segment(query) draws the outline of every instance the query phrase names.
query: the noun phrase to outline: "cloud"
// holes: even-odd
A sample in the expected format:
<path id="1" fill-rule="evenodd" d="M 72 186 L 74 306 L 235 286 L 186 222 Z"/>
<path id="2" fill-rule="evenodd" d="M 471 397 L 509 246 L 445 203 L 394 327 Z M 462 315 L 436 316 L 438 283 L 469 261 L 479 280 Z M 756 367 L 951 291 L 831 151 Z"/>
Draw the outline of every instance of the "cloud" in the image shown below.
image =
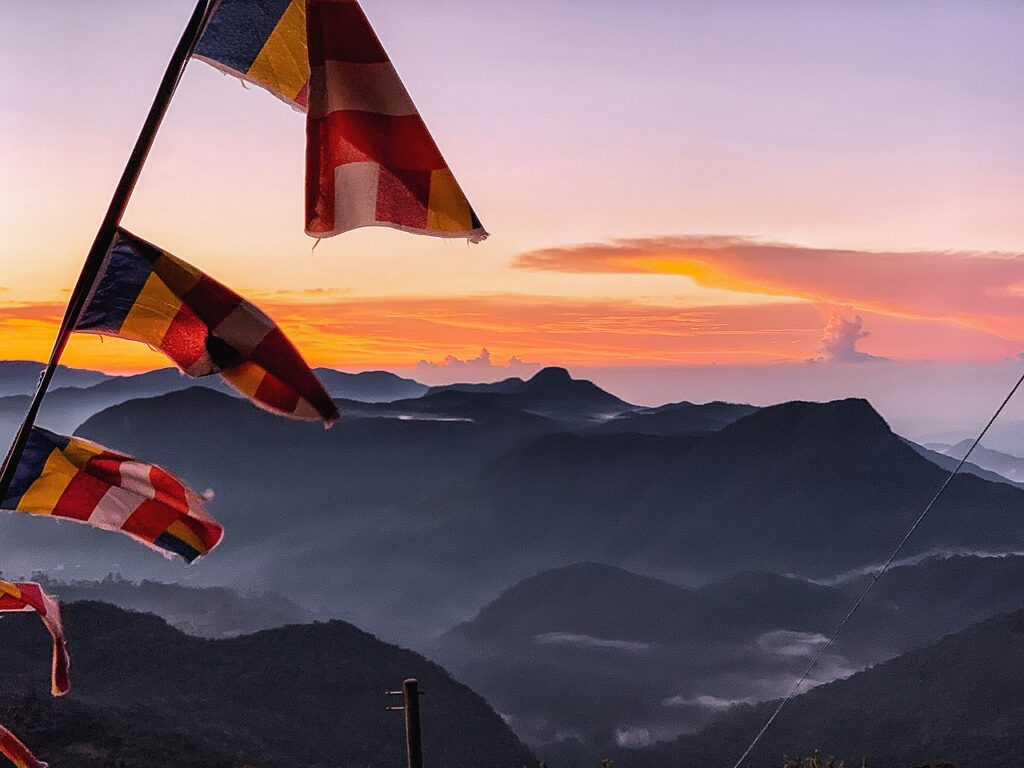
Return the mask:
<path id="1" fill-rule="evenodd" d="M 712 695 L 702 695 L 690 696 L 676 695 L 662 700 L 662 706 L 670 708 L 685 708 L 694 707 L 715 712 L 723 711 L 740 704 L 751 704 L 754 700 L 750 698 L 723 698 Z"/>
<path id="2" fill-rule="evenodd" d="M 873 355 L 860 351 L 856 348 L 859 341 L 869 336 L 869 332 L 863 330 L 864 323 L 863 318 L 858 314 L 849 321 L 839 314 L 832 314 L 826 323 L 821 341 L 822 360 L 844 363 L 853 363 L 879 361 L 886 361 L 886 358 Z"/>
<path id="3" fill-rule="evenodd" d="M 767 654 L 786 657 L 813 657 L 828 641 L 827 637 L 818 633 L 796 631 L 792 630 L 773 630 L 758 636 L 756 642 L 759 649 Z"/>
<path id="4" fill-rule="evenodd" d="M 417 374 L 429 376 L 440 374 L 453 375 L 458 377 L 461 382 L 479 379 L 492 379 L 496 373 L 520 373 L 527 376 L 540 369 L 541 365 L 525 362 L 516 356 L 509 357 L 506 364 L 495 363 L 486 347 L 476 357 L 461 359 L 453 355 L 447 355 L 440 364 L 422 359 L 416 365 Z"/>
<path id="5" fill-rule="evenodd" d="M 617 728 L 615 731 L 615 740 L 618 747 L 628 749 L 639 749 L 653 745 L 656 741 L 648 727 L 633 727 Z"/>
<path id="6" fill-rule="evenodd" d="M 641 652 L 649 650 L 652 646 L 648 643 L 643 642 L 600 638 L 587 635 L 557 632 L 537 634 L 534 639 L 541 644 L 567 645 L 580 648 L 607 649 L 634 652 Z"/>
<path id="7" fill-rule="evenodd" d="M 697 235 L 611 241 L 539 250 L 518 255 L 515 266 L 524 269 L 574 273 L 664 274 L 686 277 L 703 286 L 761 295 L 787 297 L 823 304 L 853 306 L 863 311 L 921 320 L 944 320 L 1007 337 L 1024 339 L 1024 253 L 919 251 L 885 252 L 814 248 L 781 243 L 770 243 L 742 237 Z"/>
<path id="8" fill-rule="evenodd" d="M 923 552 L 895 560 L 890 567 L 894 569 L 909 566 L 915 566 L 926 560 L 933 559 L 948 559 L 960 557 L 999 558 L 1024 556 L 1024 552 L 1016 550 L 998 551 L 961 547 L 930 549 Z M 882 563 L 871 563 L 852 569 L 844 571 L 828 577 L 808 580 L 817 583 L 830 586 L 844 584 L 875 574 L 880 570 Z"/>

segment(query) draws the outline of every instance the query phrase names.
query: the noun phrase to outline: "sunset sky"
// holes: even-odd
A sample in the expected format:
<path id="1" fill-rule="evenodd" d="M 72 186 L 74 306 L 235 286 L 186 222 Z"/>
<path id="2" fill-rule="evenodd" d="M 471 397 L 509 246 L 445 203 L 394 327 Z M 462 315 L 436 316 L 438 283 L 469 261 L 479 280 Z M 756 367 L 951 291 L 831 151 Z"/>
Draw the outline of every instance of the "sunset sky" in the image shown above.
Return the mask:
<path id="1" fill-rule="evenodd" d="M 388 368 L 439 377 L 559 363 L 586 370 L 709 365 L 848 364 L 997 362 L 1024 352 L 1024 5 L 1019 2 L 758 2 L 547 0 L 495 3 L 464 0 L 363 0 L 363 5 L 450 164 L 492 237 L 476 246 L 371 228 L 314 243 L 302 231 L 303 118 L 270 96 L 195 61 L 188 68 L 123 224 L 197 266 L 258 302 L 286 329 L 312 363 L 350 370 Z M 0 358 L 45 358 L 64 303 L 192 2 L 5 0 L 0 7 L 6 42 L 0 53 L 4 84 L 0 116 Z M 167 364 L 139 345 L 86 338 L 74 340 L 64 360 L 69 364 L 121 372 Z"/>

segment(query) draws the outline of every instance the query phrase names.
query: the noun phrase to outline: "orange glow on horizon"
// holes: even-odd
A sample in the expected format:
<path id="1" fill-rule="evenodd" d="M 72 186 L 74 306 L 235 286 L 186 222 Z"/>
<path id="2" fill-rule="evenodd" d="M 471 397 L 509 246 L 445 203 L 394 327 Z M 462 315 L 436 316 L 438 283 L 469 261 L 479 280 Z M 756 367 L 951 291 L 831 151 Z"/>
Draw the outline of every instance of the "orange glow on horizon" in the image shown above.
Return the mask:
<path id="1" fill-rule="evenodd" d="M 766 364 L 803 361 L 820 355 L 823 326 L 842 309 L 803 301 L 770 304 L 678 307 L 612 300 L 570 301 L 563 298 L 500 294 L 439 299 L 432 297 L 367 297 L 291 299 L 266 298 L 258 302 L 281 326 L 312 365 L 351 370 L 413 368 L 423 361 L 438 364 L 450 355 L 463 359 L 473 358 L 485 347 L 497 362 L 515 358 L 531 364 L 621 367 L 698 364 Z M 950 360 L 995 359 L 1017 353 L 1019 341 L 980 331 L 956 318 L 924 322 L 891 315 L 862 312 L 872 333 L 866 346 L 871 353 L 893 358 Z M 0 359 L 47 359 L 64 307 L 53 303 L 0 304 Z M 62 360 L 66 365 L 118 373 L 128 373 L 171 365 L 163 355 L 137 343 L 75 333 Z"/>

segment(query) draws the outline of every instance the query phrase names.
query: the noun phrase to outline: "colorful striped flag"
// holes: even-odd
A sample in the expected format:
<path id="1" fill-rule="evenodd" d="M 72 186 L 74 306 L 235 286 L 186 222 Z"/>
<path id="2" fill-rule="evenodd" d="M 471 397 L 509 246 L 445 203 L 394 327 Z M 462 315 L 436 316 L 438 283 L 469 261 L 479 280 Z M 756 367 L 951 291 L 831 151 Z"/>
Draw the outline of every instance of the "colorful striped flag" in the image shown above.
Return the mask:
<path id="1" fill-rule="evenodd" d="M 413 102 L 359 4 L 354 0 L 221 0 L 198 46 L 196 56 L 218 68 L 264 87 L 298 109 L 307 109 L 306 196 L 306 232 L 319 239 L 361 227 L 379 225 L 432 236 L 467 238 L 475 243 L 488 236 L 428 131 Z"/>
<path id="2" fill-rule="evenodd" d="M 487 235 L 426 127 L 396 71 L 358 3 L 353 0 L 307 0 L 307 29 L 310 70 L 309 109 L 307 117 L 306 232 L 314 237 L 326 237 L 367 225 L 382 225 L 412 232 L 445 237 L 465 237 L 476 243 Z"/>
<path id="3" fill-rule="evenodd" d="M 24 582 L 16 583 L 0 580 L 0 612 L 9 612 L 32 611 L 36 612 L 53 638 L 53 651 L 51 681 L 51 691 L 54 696 L 64 695 L 70 690 L 69 671 L 70 664 L 63 632 L 59 606 L 55 598 L 44 591 L 39 584 L 32 582 Z"/>
<path id="4" fill-rule="evenodd" d="M 48 768 L 47 764 L 39 761 L 23 743 L 12 733 L 2 725 L 0 725 L 0 753 L 7 758 L 17 768 Z"/>
<path id="5" fill-rule="evenodd" d="M 162 468 L 141 462 L 80 438 L 60 436 L 38 427 L 33 427 L 5 498 L 0 501 L 0 509 L 72 520 L 107 530 L 120 531 L 167 555 L 177 554 L 190 563 L 213 549 L 222 540 L 223 528 L 206 512 L 203 502 L 208 498 L 198 494 Z"/>
<path id="6" fill-rule="evenodd" d="M 311 369 L 277 325 L 258 308 L 196 268 L 124 230 L 118 230 L 74 330 L 141 341 L 164 352 L 186 374 L 196 377 L 217 373 L 242 394 L 262 408 L 292 418 L 323 421 L 328 427 L 338 419 L 338 409 Z"/>
<path id="7" fill-rule="evenodd" d="M 305 0 L 220 0 L 196 48 L 195 56 L 221 70 L 264 88 L 299 110 L 305 110 L 308 100 L 309 65 L 306 48 Z"/>

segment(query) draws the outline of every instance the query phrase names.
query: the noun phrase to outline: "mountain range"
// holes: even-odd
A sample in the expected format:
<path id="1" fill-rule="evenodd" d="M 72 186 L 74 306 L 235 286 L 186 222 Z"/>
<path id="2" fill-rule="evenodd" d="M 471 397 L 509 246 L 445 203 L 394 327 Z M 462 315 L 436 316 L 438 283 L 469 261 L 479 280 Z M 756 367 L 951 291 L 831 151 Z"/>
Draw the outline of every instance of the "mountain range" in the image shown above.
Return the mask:
<path id="1" fill-rule="evenodd" d="M 47 398 L 43 422 L 165 466 L 198 490 L 215 489 L 209 508 L 228 531 L 221 548 L 191 567 L 160 558 L 126 538 L 66 522 L 16 515 L 0 516 L 0 561 L 8 574 L 48 573 L 64 599 L 97 598 L 160 614 L 186 632 L 230 644 L 264 628 L 337 617 L 436 658 L 487 698 L 521 737 L 557 768 L 580 768 L 610 754 L 626 766 L 708 733 L 744 707 L 779 695 L 956 464 L 957 457 L 902 439 L 864 399 L 773 405 L 677 402 L 649 408 L 630 404 L 557 367 L 525 379 L 432 388 L 407 380 L 363 378 L 364 389 L 321 370 L 344 415 L 332 431 L 263 413 L 212 379 L 198 383 L 167 370 L 56 389 Z M 819 684 L 851 675 L 1001 611 L 1020 608 L 1024 570 L 1018 557 L 951 557 L 952 552 L 1006 553 L 1024 550 L 1024 490 L 981 454 L 949 488 L 902 552 L 906 559 L 879 584 L 814 678 Z M 225 752 L 204 735 L 190 741 L 214 766 L 252 752 L 251 733 L 229 742 Z M 98 722 L 125 722 L 114 700 L 87 699 L 58 703 Z M 28 397 L 15 391 L 0 400 L 0 426 L 17 424 Z M 152 723 L 170 723 L 174 713 L 156 712 Z"/>
<path id="2" fill-rule="evenodd" d="M 384 404 L 339 400 L 344 417 L 332 431 L 281 419 L 214 389 L 195 387 L 120 403 L 89 417 L 76 433 L 169 468 L 198 490 L 215 489 L 211 510 L 228 528 L 220 550 L 184 572 L 123 538 L 64 523 L 60 549 L 53 548 L 53 521 L 7 516 L 0 520 L 0 554 L 13 572 L 41 570 L 69 579 L 98 579 L 113 571 L 126 577 L 236 587 L 297 595 L 304 608 L 349 619 L 389 639 L 412 644 L 425 640 L 464 620 L 512 583 L 549 568 L 590 559 L 688 585 L 747 571 L 791 573 L 819 579 L 880 561 L 948 474 L 896 436 L 866 401 L 796 402 L 763 408 L 717 403 L 640 410 L 556 369 L 545 369 L 528 381 L 512 380 L 488 387 L 447 388 Z M 1014 486 L 967 475 L 958 477 L 908 546 L 907 555 L 956 549 L 1003 551 L 1024 548 L 1024 493 Z"/>
<path id="3" fill-rule="evenodd" d="M 782 695 L 859 594 L 865 577 L 853 575 L 834 584 L 818 584 L 801 578 L 767 573 L 743 573 L 696 588 L 686 588 L 603 564 L 583 563 L 542 572 L 513 586 L 466 621 L 424 646 L 426 651 L 487 698 L 542 755 L 550 744 L 573 739 L 599 750 L 619 744 L 641 745 L 698 729 L 731 704 L 759 701 Z M 824 683 L 890 658 L 999 613 L 1024 606 L 1024 557 L 933 557 L 893 569 L 877 586 L 811 680 Z"/>

